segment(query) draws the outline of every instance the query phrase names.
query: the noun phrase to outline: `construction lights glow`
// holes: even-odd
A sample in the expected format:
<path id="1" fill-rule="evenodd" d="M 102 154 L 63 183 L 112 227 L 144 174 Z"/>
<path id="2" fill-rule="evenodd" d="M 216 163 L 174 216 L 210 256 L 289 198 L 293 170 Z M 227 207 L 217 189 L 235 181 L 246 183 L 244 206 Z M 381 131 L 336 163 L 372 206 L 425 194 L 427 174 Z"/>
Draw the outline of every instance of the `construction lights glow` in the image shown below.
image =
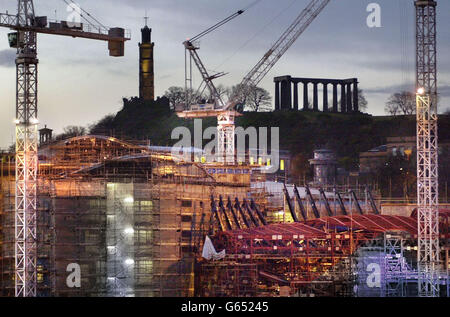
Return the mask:
<path id="1" fill-rule="evenodd" d="M 135 261 L 132 259 L 131 258 L 127 258 L 124 263 L 129 266 L 134 265 Z"/>
<path id="2" fill-rule="evenodd" d="M 29 120 L 31 121 L 30 122 L 33 124 L 38 124 L 39 122 L 37 118 L 33 118 Z"/>
<path id="3" fill-rule="evenodd" d="M 124 233 L 128 235 L 133 235 L 134 233 L 134 229 L 130 227 L 128 227 L 124 229 Z"/>
<path id="4" fill-rule="evenodd" d="M 419 89 L 418 87 L 417 94 L 420 95 L 424 95 L 425 91 L 426 90 L 422 87 L 420 87 Z"/>
<path id="5" fill-rule="evenodd" d="M 126 197 L 124 200 L 125 203 L 134 203 L 134 198 L 130 196 L 131 197 Z"/>

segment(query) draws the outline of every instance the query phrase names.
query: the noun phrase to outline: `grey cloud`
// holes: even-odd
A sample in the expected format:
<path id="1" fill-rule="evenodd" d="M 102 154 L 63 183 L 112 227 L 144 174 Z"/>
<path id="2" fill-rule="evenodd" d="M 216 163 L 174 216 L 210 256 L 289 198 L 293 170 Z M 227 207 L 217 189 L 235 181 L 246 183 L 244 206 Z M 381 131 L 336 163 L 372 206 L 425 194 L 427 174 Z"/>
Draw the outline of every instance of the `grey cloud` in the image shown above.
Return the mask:
<path id="1" fill-rule="evenodd" d="M 440 96 L 445 97 L 450 97 L 450 85 L 448 84 L 444 85 L 439 85 L 438 88 L 438 92 Z"/>
<path id="2" fill-rule="evenodd" d="M 16 53 L 14 50 L 10 49 L 5 49 L 7 50 L 0 50 L 0 67 L 6 67 L 11 68 L 9 67 L 14 67 L 15 63 L 15 57 Z"/>
<path id="3" fill-rule="evenodd" d="M 369 94 L 390 94 L 402 91 L 409 91 L 414 90 L 414 86 L 415 86 L 413 82 L 409 83 L 407 83 L 395 85 L 383 86 L 371 88 L 367 88 L 363 91 Z"/>

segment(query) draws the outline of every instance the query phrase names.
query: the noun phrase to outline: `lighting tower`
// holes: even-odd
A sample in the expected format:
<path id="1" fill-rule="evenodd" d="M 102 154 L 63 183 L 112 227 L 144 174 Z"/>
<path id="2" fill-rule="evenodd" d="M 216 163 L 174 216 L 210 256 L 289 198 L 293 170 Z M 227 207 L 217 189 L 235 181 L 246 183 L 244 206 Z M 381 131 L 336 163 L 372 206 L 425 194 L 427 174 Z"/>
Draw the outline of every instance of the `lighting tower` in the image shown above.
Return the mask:
<path id="1" fill-rule="evenodd" d="M 416 12 L 416 61 L 417 75 L 416 79 L 417 97 L 417 184 L 418 206 L 418 294 L 422 297 L 435 297 L 439 295 L 438 273 L 439 267 L 439 228 L 438 207 L 439 203 L 438 178 L 438 130 L 437 97 L 436 37 L 436 0 L 415 0 Z"/>
<path id="2" fill-rule="evenodd" d="M 18 10 L 16 15 L 0 13 L 0 27 L 6 27 L 17 31 L 9 34 L 10 46 L 17 48 L 16 63 L 16 155 L 15 230 L 15 297 L 35 297 L 37 292 L 37 237 L 36 233 L 37 207 L 38 136 L 37 128 L 38 74 L 37 41 L 37 33 L 41 33 L 108 41 L 108 46 L 111 56 L 124 56 L 124 42 L 130 39 L 125 36 L 125 30 L 120 28 L 107 29 L 103 26 L 92 25 L 87 19 L 88 25 L 75 22 L 57 22 L 48 28 L 46 17 L 35 17 L 33 0 L 18 0 Z"/>

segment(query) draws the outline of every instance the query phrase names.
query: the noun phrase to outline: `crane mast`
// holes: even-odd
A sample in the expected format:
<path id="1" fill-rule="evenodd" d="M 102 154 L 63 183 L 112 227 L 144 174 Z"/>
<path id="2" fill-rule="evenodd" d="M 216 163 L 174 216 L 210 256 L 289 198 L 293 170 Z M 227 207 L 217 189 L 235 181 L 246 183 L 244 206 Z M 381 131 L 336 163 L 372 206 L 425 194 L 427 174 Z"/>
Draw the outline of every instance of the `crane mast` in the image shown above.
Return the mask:
<path id="1" fill-rule="evenodd" d="M 416 77 L 417 99 L 417 181 L 418 215 L 418 295 L 422 297 L 434 297 L 439 296 L 439 286 L 438 275 L 440 262 L 439 257 L 439 201 L 438 178 L 438 123 L 437 100 L 437 76 L 436 53 L 436 0 L 415 0 L 416 12 L 416 66 L 417 72 Z"/>
<path id="2" fill-rule="evenodd" d="M 105 29 L 101 27 L 97 27 L 93 30 L 86 31 L 81 28 L 63 28 L 63 23 L 54 23 L 61 28 L 47 27 L 47 17 L 35 17 L 34 4 L 32 0 L 18 0 L 18 8 L 17 15 L 0 13 L 0 27 L 7 27 L 17 32 L 10 34 L 14 40 L 10 42 L 11 47 L 16 47 L 16 125 L 15 212 L 15 297 L 35 297 L 37 293 L 37 208 L 38 154 L 38 81 L 37 34 L 41 33 L 84 38 L 107 41 L 111 56 L 124 56 L 124 42 L 130 39 L 125 36 L 125 30 L 120 28 Z"/>
<path id="3" fill-rule="evenodd" d="M 37 86 L 38 82 L 37 35 L 32 31 L 19 31 L 18 38 L 24 44 L 18 45 L 16 59 L 16 73 L 17 77 L 16 88 L 16 177 L 15 214 L 15 296 L 36 297 L 36 281 L 37 241 L 36 230 L 37 208 L 37 153 L 38 147 L 37 124 Z M 34 18 L 34 6 L 32 0 L 18 0 L 17 22 L 19 26 L 30 26 Z"/>

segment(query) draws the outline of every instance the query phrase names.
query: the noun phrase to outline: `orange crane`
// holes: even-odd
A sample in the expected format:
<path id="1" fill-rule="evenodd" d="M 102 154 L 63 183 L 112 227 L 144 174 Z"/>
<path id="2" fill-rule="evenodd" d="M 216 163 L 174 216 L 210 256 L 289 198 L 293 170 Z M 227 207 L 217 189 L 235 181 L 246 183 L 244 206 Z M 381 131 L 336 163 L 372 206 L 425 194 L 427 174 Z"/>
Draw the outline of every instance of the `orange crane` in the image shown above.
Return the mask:
<path id="1" fill-rule="evenodd" d="M 33 0 L 17 0 L 18 6 L 17 14 L 0 13 L 0 27 L 9 28 L 16 31 L 8 35 L 10 46 L 17 49 L 16 60 L 16 70 L 17 74 L 16 89 L 16 167 L 15 204 L 15 297 L 35 297 L 37 290 L 37 237 L 36 233 L 37 207 L 38 138 L 38 69 L 37 46 L 37 34 L 40 33 L 107 41 L 109 50 L 110 56 L 124 56 L 124 43 L 130 39 L 123 28 L 107 28 L 93 24 L 85 18 L 88 24 L 77 22 L 59 21 L 48 23 L 47 17 L 36 17 Z M 75 5 L 73 1 L 65 3 Z"/>
<path id="2" fill-rule="evenodd" d="M 191 98 L 186 98 L 186 104 L 187 110 L 177 112 L 177 115 L 182 118 L 194 118 L 217 117 L 217 132 L 218 136 L 217 147 L 217 160 L 221 163 L 235 165 L 235 117 L 240 116 L 240 112 L 236 111 L 238 106 L 242 103 L 241 96 L 248 94 L 248 92 L 255 88 L 284 54 L 322 11 L 331 0 L 312 0 L 281 36 L 275 44 L 267 51 L 261 59 L 244 78 L 238 86 L 237 90 L 226 104 L 224 104 L 214 85 L 213 80 L 226 74 L 221 73 L 214 75 L 209 75 L 204 65 L 196 52 L 200 48 L 192 43 L 197 40 L 238 16 L 245 11 L 241 10 L 191 39 L 184 42 L 185 48 L 201 73 L 203 81 L 208 89 L 212 99 L 209 103 L 199 104 L 191 104 Z M 189 69 L 192 73 L 192 62 L 186 61 L 186 75 Z M 186 80 L 192 87 L 192 74 L 186 76 Z M 188 92 L 193 91 L 185 85 Z"/>

